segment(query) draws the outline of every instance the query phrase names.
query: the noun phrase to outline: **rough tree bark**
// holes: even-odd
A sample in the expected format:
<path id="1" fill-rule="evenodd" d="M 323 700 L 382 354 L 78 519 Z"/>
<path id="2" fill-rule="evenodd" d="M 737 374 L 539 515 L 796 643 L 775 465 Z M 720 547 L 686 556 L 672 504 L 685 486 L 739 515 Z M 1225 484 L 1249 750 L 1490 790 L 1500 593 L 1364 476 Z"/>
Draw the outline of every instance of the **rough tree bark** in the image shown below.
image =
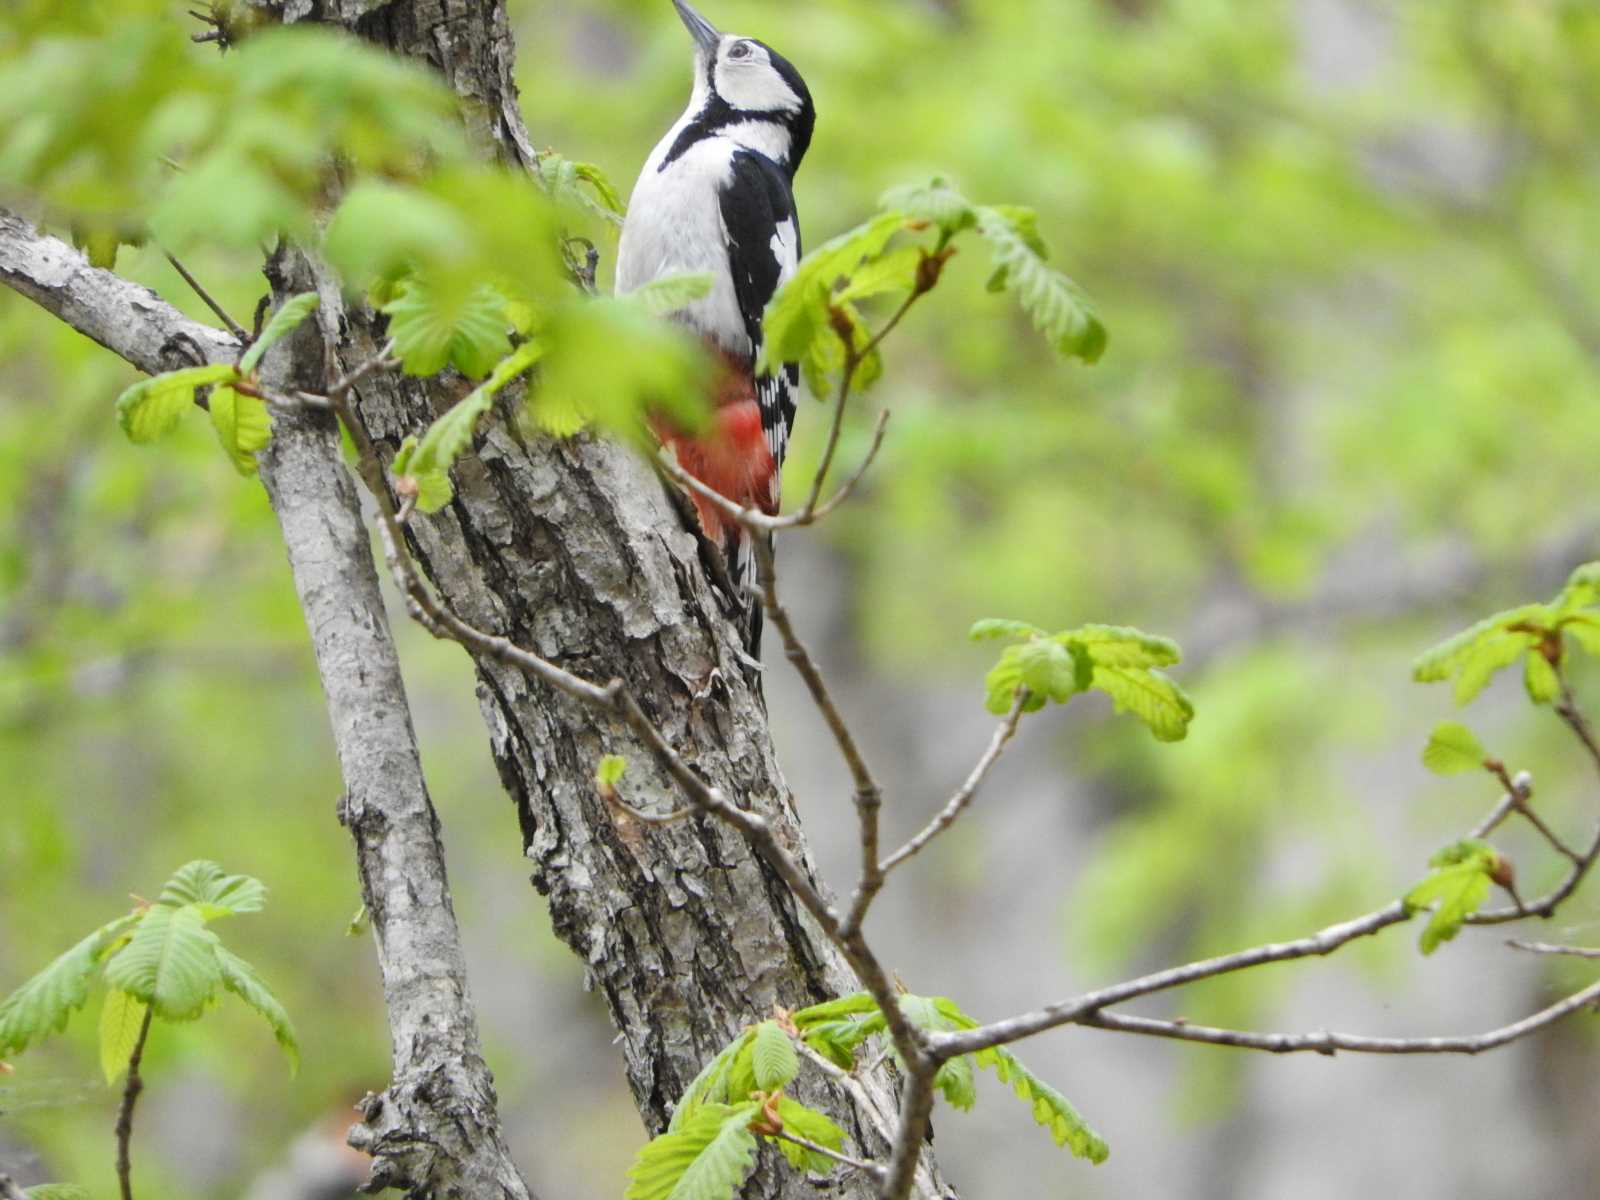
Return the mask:
<path id="1" fill-rule="evenodd" d="M 853 974 L 776 877 L 737 834 L 703 817 L 648 831 L 621 821 L 594 790 L 594 767 L 606 752 L 628 757 L 630 797 L 674 799 L 674 785 L 625 726 L 488 658 L 478 659 L 479 697 L 499 771 L 515 806 L 535 885 L 549 898 L 554 928 L 584 961 L 622 1034 L 627 1076 L 648 1128 L 660 1130 L 681 1090 L 741 1025 L 770 1014 L 775 1003 L 792 1008 L 860 988 Z M 456 500 L 437 516 L 412 519 L 413 550 L 446 601 L 461 616 L 592 680 L 623 679 L 668 739 L 707 781 L 771 820 L 797 857 L 807 859 L 803 832 L 774 757 L 764 705 L 740 668 L 735 634 L 706 581 L 696 546 L 651 468 L 630 451 L 604 441 L 528 439 L 507 419 L 492 422 L 456 470 Z M 532 152 L 512 88 L 513 47 L 501 4 L 469 0 L 396 0 L 345 25 L 391 50 L 430 63 L 474 106 L 476 130 L 507 166 L 529 167 Z M 459 379 L 411 380 L 374 376 L 356 388 L 355 409 L 386 454 L 463 395 L 468 385 Z M 839 1095 L 827 1101 L 868 1156 L 883 1153 L 896 1111 L 889 1078 L 865 1080 L 865 1107 Z M 344 312 L 337 354 L 346 372 L 373 356 L 383 341 L 368 312 Z M 813 1188 L 765 1160 L 745 1196 L 809 1196 Z M 841 1180 L 843 1195 L 870 1195 L 870 1181 L 858 1175 Z M 929 1157 L 923 1190 L 942 1192 Z M 324 304 L 330 311 L 339 298 L 324 280 Z"/>

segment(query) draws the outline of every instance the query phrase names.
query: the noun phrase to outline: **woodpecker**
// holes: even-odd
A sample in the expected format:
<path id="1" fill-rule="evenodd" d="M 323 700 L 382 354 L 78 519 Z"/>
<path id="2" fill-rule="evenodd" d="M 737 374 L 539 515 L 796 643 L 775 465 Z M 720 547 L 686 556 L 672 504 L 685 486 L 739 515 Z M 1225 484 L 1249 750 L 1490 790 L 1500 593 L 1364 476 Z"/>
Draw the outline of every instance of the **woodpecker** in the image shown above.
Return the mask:
<path id="1" fill-rule="evenodd" d="M 773 514 L 779 510 L 781 468 L 795 415 L 799 383 L 798 364 L 783 364 L 773 373 L 758 373 L 764 307 L 795 269 L 802 251 L 792 181 L 812 139 L 816 116 L 809 90 L 796 69 L 780 54 L 759 40 L 720 32 L 684 0 L 672 1 L 695 43 L 692 92 L 687 109 L 654 148 L 635 185 L 620 240 L 615 288 L 620 295 L 664 276 L 708 272 L 714 280 L 710 292 L 673 316 L 703 338 L 719 361 L 709 429 L 692 438 L 658 420 L 656 430 L 686 472 L 742 506 Z M 690 494 L 702 531 L 723 557 L 749 655 L 759 655 L 761 605 L 747 590 L 755 583 L 755 552 L 749 533 L 701 496 Z"/>

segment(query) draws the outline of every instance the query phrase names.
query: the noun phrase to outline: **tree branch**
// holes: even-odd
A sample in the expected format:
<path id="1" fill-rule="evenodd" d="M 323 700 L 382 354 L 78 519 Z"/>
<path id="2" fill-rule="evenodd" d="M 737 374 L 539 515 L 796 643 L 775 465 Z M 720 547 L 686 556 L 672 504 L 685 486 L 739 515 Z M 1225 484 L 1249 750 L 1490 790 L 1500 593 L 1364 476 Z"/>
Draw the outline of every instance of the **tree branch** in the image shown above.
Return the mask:
<path id="1" fill-rule="evenodd" d="M 1374 1054 L 1479 1054 L 1525 1037 L 1584 1007 L 1600 1001 L 1599 981 L 1528 1017 L 1478 1036 L 1394 1038 L 1360 1036 L 1331 1032 L 1300 1034 L 1260 1033 L 1219 1028 L 1103 1011 L 1086 1015 L 1076 1023 L 1114 1031 L 1277 1053 L 1312 1052 L 1331 1056 L 1341 1051 Z"/>

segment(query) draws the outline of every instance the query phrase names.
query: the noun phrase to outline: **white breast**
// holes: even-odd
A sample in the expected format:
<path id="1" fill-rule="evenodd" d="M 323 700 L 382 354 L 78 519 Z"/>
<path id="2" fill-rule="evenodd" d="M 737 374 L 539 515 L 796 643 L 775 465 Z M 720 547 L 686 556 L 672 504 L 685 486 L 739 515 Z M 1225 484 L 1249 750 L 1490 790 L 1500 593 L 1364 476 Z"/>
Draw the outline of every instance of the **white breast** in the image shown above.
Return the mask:
<path id="1" fill-rule="evenodd" d="M 708 272 L 715 279 L 710 293 L 687 307 L 679 317 L 735 354 L 750 355 L 753 350 L 742 320 L 728 263 L 727 238 L 718 193 L 731 179 L 733 144 L 722 138 L 709 138 L 694 145 L 662 171 L 657 168 L 678 138 L 679 127 L 673 127 L 651 155 L 633 191 L 619 246 L 615 291 L 622 295 L 658 278 L 674 274 Z"/>

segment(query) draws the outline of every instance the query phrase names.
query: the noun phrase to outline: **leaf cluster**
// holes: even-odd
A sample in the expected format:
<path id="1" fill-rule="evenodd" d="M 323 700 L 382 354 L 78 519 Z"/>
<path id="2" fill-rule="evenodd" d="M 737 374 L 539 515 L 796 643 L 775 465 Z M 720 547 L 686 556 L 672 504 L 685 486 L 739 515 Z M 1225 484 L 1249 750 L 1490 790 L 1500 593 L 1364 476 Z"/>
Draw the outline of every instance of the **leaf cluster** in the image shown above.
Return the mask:
<path id="1" fill-rule="evenodd" d="M 116 412 L 125 434 L 135 443 L 149 443 L 174 431 L 184 413 L 199 403 L 204 388 L 204 405 L 224 452 L 240 475 L 251 476 L 257 471 L 255 454 L 270 442 L 272 427 L 266 404 L 255 391 L 260 382 L 256 371 L 267 349 L 297 328 L 319 305 L 315 293 L 303 293 L 285 302 L 236 364 L 216 364 L 180 369 L 151 377 L 126 389 L 117 399 Z"/>
<path id="2" fill-rule="evenodd" d="M 1437 852 L 1429 861 L 1434 870 L 1406 894 L 1403 900 L 1409 911 L 1417 911 L 1433 905 L 1433 912 L 1420 937 L 1419 946 L 1424 955 L 1430 954 L 1443 943 L 1455 937 L 1468 917 L 1482 905 L 1496 879 L 1504 877 L 1508 866 L 1493 846 L 1479 839 L 1468 839 L 1453 844 Z"/>
<path id="3" fill-rule="evenodd" d="M 101 1062 L 109 1083 L 125 1068 L 144 1022 L 151 1016 L 178 1023 L 196 1019 L 217 1002 L 221 991 L 231 992 L 265 1019 L 294 1066 L 299 1050 L 288 1014 L 248 962 L 231 952 L 207 925 L 229 915 L 257 912 L 265 905 L 266 889 L 256 878 L 226 874 L 215 863 L 199 860 L 185 865 L 168 880 L 158 899 L 96 929 L 0 1002 L 0 1056 L 20 1052 L 36 1041 L 64 1028 L 69 1017 L 86 1003 L 92 979 L 101 975 L 108 989 L 100 1021 Z"/>
<path id="4" fill-rule="evenodd" d="M 800 362 L 812 393 L 823 397 L 850 360 L 856 363 L 855 385 L 865 389 L 881 375 L 881 362 L 857 303 L 886 294 L 913 298 L 935 287 L 960 235 L 973 231 L 990 245 L 994 263 L 990 291 L 1012 291 L 1039 331 L 1061 353 L 1093 364 L 1104 353 L 1107 333 L 1079 285 L 1048 264 L 1048 249 L 1038 232 L 1036 213 L 1023 207 L 974 205 L 939 176 L 926 183 L 891 190 L 881 198 L 879 215 L 810 252 L 766 307 L 762 367 L 768 371 L 785 362 Z M 934 239 L 894 244 L 897 237 L 925 235 Z"/>
<path id="5" fill-rule="evenodd" d="M 1413 676 L 1418 682 L 1453 681 L 1456 704 L 1468 704 L 1502 670 L 1524 659 L 1524 686 L 1530 700 L 1542 706 L 1559 698 L 1561 687 L 1559 672 L 1569 641 L 1588 654 L 1600 657 L 1600 561 L 1575 568 L 1562 590 L 1549 603 L 1524 605 L 1492 615 L 1425 652 L 1413 663 Z"/>
<path id="6" fill-rule="evenodd" d="M 1038 711 L 1048 702 L 1065 703 L 1085 691 L 1098 690 L 1111 697 L 1117 712 L 1129 712 L 1142 721 L 1159 741 L 1177 741 L 1185 737 L 1194 713 L 1192 702 L 1180 686 L 1158 669 L 1178 663 L 1181 652 L 1173 641 L 1125 627 L 1092 624 L 1052 635 L 1028 623 L 1002 619 L 984 619 L 975 623 L 968 634 L 974 641 L 1012 639 L 986 677 L 988 709 L 999 716 L 1008 712 L 1019 693 L 1026 692 L 1023 712 Z"/>

